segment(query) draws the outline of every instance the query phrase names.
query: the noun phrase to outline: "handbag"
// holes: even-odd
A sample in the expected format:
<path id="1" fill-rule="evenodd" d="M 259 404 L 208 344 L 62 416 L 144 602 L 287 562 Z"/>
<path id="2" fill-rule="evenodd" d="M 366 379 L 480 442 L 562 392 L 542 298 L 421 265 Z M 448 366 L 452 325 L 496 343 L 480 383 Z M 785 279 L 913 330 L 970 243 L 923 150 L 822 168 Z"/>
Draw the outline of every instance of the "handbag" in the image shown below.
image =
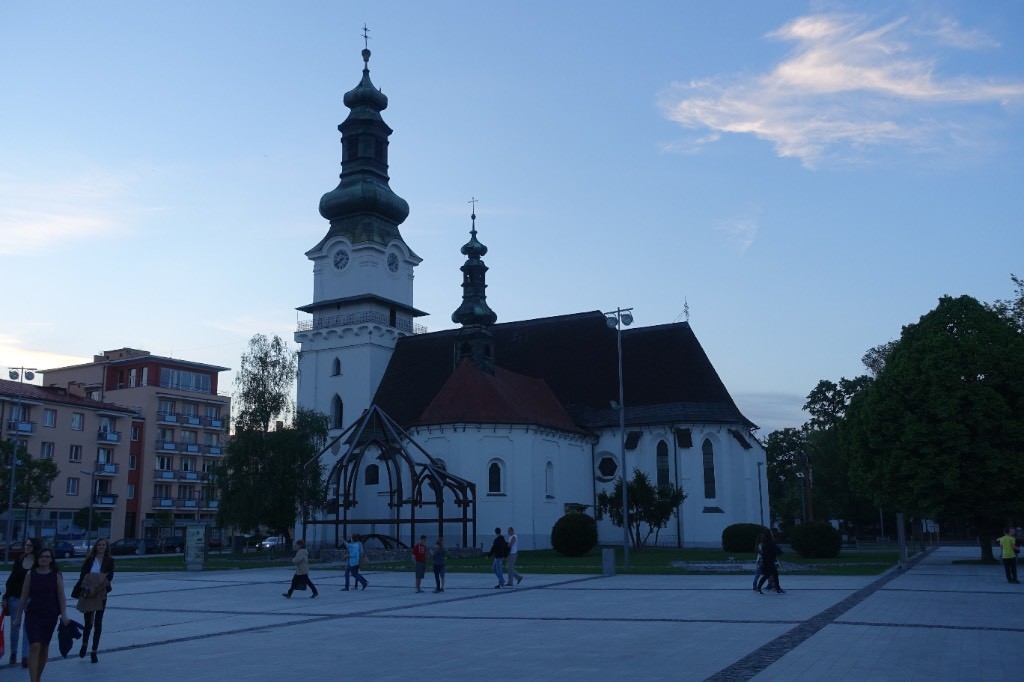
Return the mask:
<path id="1" fill-rule="evenodd" d="M 73 588 L 71 592 L 71 597 L 74 599 L 79 599 L 82 595 L 82 577 L 80 577 Z"/>
<path id="2" fill-rule="evenodd" d="M 307 584 L 304 576 L 297 575 L 293 575 L 291 583 L 291 589 L 294 590 L 305 591 L 307 588 Z"/>

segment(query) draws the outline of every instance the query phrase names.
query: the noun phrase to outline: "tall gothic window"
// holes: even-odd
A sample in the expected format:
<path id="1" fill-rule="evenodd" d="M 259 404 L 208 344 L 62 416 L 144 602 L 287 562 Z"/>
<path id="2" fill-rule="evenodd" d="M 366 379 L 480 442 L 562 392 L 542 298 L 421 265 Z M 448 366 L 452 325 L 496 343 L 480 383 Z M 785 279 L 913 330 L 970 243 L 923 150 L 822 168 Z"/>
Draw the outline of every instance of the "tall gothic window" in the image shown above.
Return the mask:
<path id="1" fill-rule="evenodd" d="M 706 499 L 716 499 L 716 488 L 714 458 L 713 447 L 710 439 L 705 439 L 702 446 L 704 479 L 704 491 Z"/>
<path id="2" fill-rule="evenodd" d="M 550 498 L 554 498 L 554 466 L 552 462 L 548 461 L 545 468 L 545 487 L 546 497 Z"/>
<path id="3" fill-rule="evenodd" d="M 339 429 L 343 427 L 343 403 L 339 396 L 335 395 L 332 400 L 331 405 L 331 412 L 332 428 Z"/>
<path id="4" fill-rule="evenodd" d="M 659 488 L 668 486 L 670 482 L 669 477 L 669 470 L 668 447 L 666 441 L 659 441 L 656 450 L 657 485 Z"/>
<path id="5" fill-rule="evenodd" d="M 503 487 L 503 469 L 500 460 L 492 460 L 488 466 L 488 494 L 500 494 L 504 492 Z"/>
<path id="6" fill-rule="evenodd" d="M 339 358 L 336 358 L 333 360 L 331 374 L 333 376 L 337 376 L 341 374 L 341 364 Z"/>

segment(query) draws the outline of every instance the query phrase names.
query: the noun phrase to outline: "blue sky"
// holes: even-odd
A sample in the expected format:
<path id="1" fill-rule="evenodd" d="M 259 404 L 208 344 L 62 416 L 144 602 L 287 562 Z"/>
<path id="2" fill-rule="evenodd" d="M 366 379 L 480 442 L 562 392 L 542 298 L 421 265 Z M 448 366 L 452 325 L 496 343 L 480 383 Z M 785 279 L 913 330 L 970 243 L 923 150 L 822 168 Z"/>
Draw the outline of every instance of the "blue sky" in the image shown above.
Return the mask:
<path id="1" fill-rule="evenodd" d="M 317 210 L 319 197 L 338 183 L 343 94 L 360 80 L 363 23 L 370 27 L 371 77 L 389 98 L 391 187 L 412 206 L 401 233 L 423 261 L 416 271 L 415 301 L 429 330 L 446 329 L 461 297 L 460 248 L 469 235 L 469 198 L 476 197 L 480 238 L 488 247 L 488 300 L 501 321 L 633 306 L 637 325 L 672 323 L 688 308 L 693 329 L 744 413 L 766 432 L 803 423 L 802 402 L 818 380 L 861 375 L 860 356 L 933 308 L 940 296 L 968 294 L 987 301 L 1011 296 L 1010 273 L 1024 274 L 1020 203 L 1024 152 L 1024 4 L 1017 2 L 645 2 L 626 9 L 621 3 L 567 2 L 38 3 L 8 0 L 0 5 L 0 256 L 4 287 L 0 366 L 58 367 L 122 345 L 234 368 L 253 333 L 279 334 L 292 343 L 297 307 L 312 301 L 312 264 L 303 256 L 328 230 Z"/>

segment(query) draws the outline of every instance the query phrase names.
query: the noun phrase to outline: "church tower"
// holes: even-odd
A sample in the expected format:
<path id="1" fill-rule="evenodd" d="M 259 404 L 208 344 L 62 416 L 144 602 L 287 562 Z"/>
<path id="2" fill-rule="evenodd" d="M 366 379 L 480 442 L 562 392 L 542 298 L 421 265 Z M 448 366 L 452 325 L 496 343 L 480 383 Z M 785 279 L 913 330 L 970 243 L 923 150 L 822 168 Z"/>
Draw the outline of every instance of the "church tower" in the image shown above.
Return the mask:
<path id="1" fill-rule="evenodd" d="M 463 274 L 463 299 L 461 305 L 451 316 L 452 321 L 463 325 L 458 333 L 454 350 L 454 366 L 458 366 L 462 360 L 468 358 L 482 371 L 488 374 L 494 374 L 494 340 L 489 328 L 498 318 L 486 302 L 486 273 L 488 269 L 481 258 L 487 253 L 487 247 L 478 240 L 475 224 L 476 216 L 474 208 L 471 218 L 470 240 L 461 248 L 461 253 L 468 258 L 460 269 Z"/>
<path id="2" fill-rule="evenodd" d="M 342 156 L 340 184 L 320 199 L 319 212 L 330 224 L 326 235 L 306 255 L 313 263 L 313 302 L 297 308 L 313 317 L 300 323 L 294 337 L 300 348 L 298 370 L 298 405 L 329 415 L 331 430 L 342 429 L 357 420 L 370 403 L 389 361 L 398 338 L 414 333 L 414 318 L 426 314 L 412 307 L 414 268 L 422 261 L 403 240 L 398 226 L 409 216 L 409 204 L 390 189 L 388 170 L 389 135 L 393 132 L 380 116 L 389 99 L 371 83 L 368 62 L 372 52 L 364 48 L 362 78 L 358 85 L 343 96 L 350 113 L 337 129 L 341 132 Z"/>

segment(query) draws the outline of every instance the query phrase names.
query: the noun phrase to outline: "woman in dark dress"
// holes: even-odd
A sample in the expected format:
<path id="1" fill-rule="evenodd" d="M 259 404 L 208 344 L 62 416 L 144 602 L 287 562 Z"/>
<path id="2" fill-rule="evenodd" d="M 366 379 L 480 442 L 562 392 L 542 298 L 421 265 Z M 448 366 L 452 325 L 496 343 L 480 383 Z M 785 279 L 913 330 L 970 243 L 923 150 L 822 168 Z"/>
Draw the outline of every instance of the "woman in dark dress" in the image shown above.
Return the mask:
<path id="1" fill-rule="evenodd" d="M 85 622 L 82 643 L 78 657 L 83 658 L 86 654 L 90 631 L 93 635 L 91 657 L 91 663 L 98 663 L 97 650 L 102 631 L 107 593 L 111 591 L 111 583 L 114 577 L 114 561 L 109 550 L 109 541 L 105 538 L 98 538 L 86 558 L 82 566 L 79 579 L 72 592 L 72 597 L 79 598 L 77 609 L 84 613 Z"/>
<path id="2" fill-rule="evenodd" d="M 25 628 L 29 643 L 29 673 L 31 682 L 39 682 L 48 657 L 49 644 L 59 617 L 64 626 L 68 624 L 63 580 L 50 549 L 44 548 L 37 553 L 33 568 L 26 576 L 18 609 L 13 625 L 18 628 L 25 614 Z"/>
<path id="3" fill-rule="evenodd" d="M 765 582 L 770 580 L 774 587 L 774 592 L 781 594 L 786 593 L 781 587 L 779 581 L 777 557 L 784 552 L 775 542 L 770 529 L 763 537 L 761 546 L 762 564 L 762 575 L 755 587 L 755 591 L 761 593 Z"/>

